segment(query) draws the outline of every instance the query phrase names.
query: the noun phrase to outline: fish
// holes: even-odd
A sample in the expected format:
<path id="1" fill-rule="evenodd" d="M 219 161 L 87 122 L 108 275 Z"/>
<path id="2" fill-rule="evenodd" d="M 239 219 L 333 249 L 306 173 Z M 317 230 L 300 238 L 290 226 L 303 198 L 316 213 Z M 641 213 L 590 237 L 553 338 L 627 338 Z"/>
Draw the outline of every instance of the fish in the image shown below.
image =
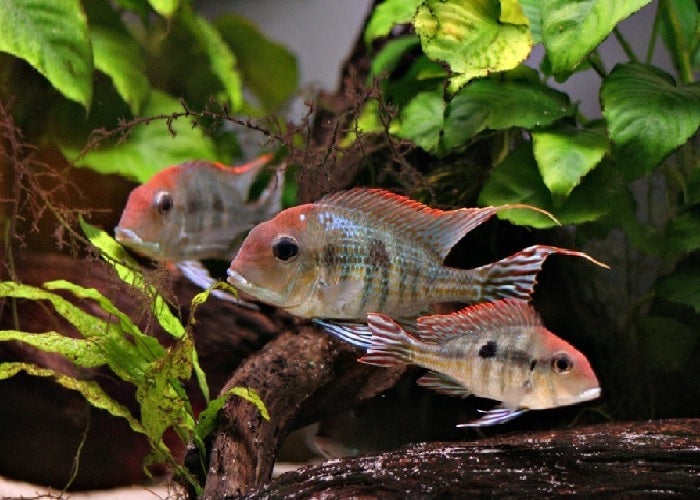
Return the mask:
<path id="1" fill-rule="evenodd" d="M 573 346 L 547 329 L 538 315 L 528 302 L 517 299 L 502 299 L 497 301 L 473 305 L 451 314 L 426 316 L 417 318 L 414 332 L 409 332 L 393 319 L 383 314 L 369 313 L 366 320 L 370 331 L 369 346 L 366 353 L 359 361 L 368 364 L 385 367 L 407 364 L 413 364 L 429 369 L 428 373 L 418 379 L 417 384 L 444 394 L 460 397 L 474 395 L 498 401 L 499 405 L 474 422 L 459 425 L 465 427 L 501 424 L 518 416 L 527 411 L 547 409 L 589 401 L 599 397 L 601 393 L 599 382 L 587 358 Z"/>
<path id="2" fill-rule="evenodd" d="M 166 168 L 130 193 L 119 222 L 114 231 L 117 241 L 140 255 L 176 266 L 189 279 L 203 288 L 207 288 L 216 282 L 200 262 L 204 259 L 232 260 L 247 231 L 258 223 L 268 219 L 280 211 L 284 168 L 279 168 L 257 201 L 247 203 L 250 186 L 262 168 L 272 160 L 273 154 L 264 154 L 247 163 L 237 166 L 228 166 L 215 162 L 195 160 Z M 215 289 L 213 293 L 221 298 L 234 296 Z"/>
<path id="3" fill-rule="evenodd" d="M 289 208 L 251 230 L 228 269 L 228 280 L 233 286 L 263 302 L 279 307 L 296 316 L 326 320 L 350 320 L 364 322 L 368 312 L 383 313 L 395 318 L 416 318 L 435 304 L 450 302 L 475 303 L 508 297 L 529 298 L 544 260 L 552 253 L 582 257 L 606 267 L 583 252 L 542 245 L 532 246 L 497 262 L 468 270 L 444 266 L 443 262 L 452 247 L 470 231 L 501 210 L 519 208 L 533 210 L 549 215 L 546 211 L 527 205 L 506 205 L 495 207 L 465 208 L 445 211 L 428 207 L 407 197 L 380 189 L 357 188 L 326 196 L 317 202 Z"/>

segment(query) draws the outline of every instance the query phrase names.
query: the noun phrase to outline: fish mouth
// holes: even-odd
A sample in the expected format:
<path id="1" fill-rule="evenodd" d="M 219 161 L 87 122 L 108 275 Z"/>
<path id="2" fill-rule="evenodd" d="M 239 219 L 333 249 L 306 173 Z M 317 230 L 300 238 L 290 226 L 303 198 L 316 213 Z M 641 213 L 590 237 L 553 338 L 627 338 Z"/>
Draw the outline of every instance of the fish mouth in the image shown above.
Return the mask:
<path id="1" fill-rule="evenodd" d="M 142 252 L 148 255 L 153 255 L 158 253 L 159 249 L 159 243 L 148 242 L 142 239 L 135 231 L 117 226 L 114 230 L 115 238 L 118 242 L 139 252 Z"/>
<path id="2" fill-rule="evenodd" d="M 595 399 L 601 396 L 601 390 L 598 386 L 594 388 L 588 389 L 584 391 L 579 394 L 579 398 L 583 401 L 587 401 Z"/>
<path id="3" fill-rule="evenodd" d="M 242 275 L 236 271 L 229 268 L 227 271 L 228 278 L 227 279 L 228 282 L 233 285 L 239 285 L 245 288 L 251 288 L 253 285 Z"/>

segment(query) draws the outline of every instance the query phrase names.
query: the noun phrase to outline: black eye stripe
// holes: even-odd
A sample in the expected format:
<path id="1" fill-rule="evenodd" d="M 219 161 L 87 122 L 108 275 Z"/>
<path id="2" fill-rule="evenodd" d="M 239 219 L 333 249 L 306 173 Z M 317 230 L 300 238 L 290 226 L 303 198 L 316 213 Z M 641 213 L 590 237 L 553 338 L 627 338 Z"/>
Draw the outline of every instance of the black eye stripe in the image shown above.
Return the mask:
<path id="1" fill-rule="evenodd" d="M 273 245 L 272 249 L 274 255 L 278 260 L 286 262 L 295 259 L 299 252 L 299 248 L 298 244 L 294 238 L 287 236 L 282 236 Z"/>

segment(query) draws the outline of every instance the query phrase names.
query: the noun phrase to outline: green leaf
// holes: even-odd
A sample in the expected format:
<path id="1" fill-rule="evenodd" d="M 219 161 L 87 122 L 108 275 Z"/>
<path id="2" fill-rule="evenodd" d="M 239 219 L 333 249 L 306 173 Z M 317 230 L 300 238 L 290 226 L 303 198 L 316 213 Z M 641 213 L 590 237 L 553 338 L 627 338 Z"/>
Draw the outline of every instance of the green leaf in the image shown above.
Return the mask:
<path id="1" fill-rule="evenodd" d="M 145 73 L 145 62 L 139 46 L 132 37 L 117 30 L 92 25 L 90 32 L 94 56 L 95 68 L 109 76 L 120 96 L 128 103 L 131 110 L 134 114 L 138 114 L 147 98 L 150 90 L 150 84 Z"/>
<path id="2" fill-rule="evenodd" d="M 9 53 L 26 61 L 45 77 L 64 96 L 83 105 L 87 110 L 90 106 L 92 93 L 93 59 L 85 15 L 82 11 L 79 0 L 3 0 L 0 5 L 0 51 Z"/>
<path id="3" fill-rule="evenodd" d="M 677 257 L 700 249 L 700 209 L 696 209 L 688 211 L 672 219 L 668 224 L 666 228 L 666 253 L 671 257 Z"/>
<path id="4" fill-rule="evenodd" d="M 437 150 L 443 123 L 443 116 L 445 105 L 442 90 L 421 92 L 413 99 L 408 104 L 401 112 L 401 123 L 396 135 L 412 141 L 417 145 L 427 151 L 433 151 Z"/>
<path id="5" fill-rule="evenodd" d="M 544 182 L 553 196 L 555 203 L 561 204 L 581 181 L 581 179 L 601 161 L 608 149 L 608 140 L 603 129 L 581 129 L 570 126 L 565 126 L 532 132 L 534 155 Z"/>
<path id="6" fill-rule="evenodd" d="M 659 4 L 660 14 L 660 29 L 663 41 L 668 50 L 676 70 L 683 81 L 690 83 L 693 79 L 693 57 L 692 50 L 695 39 L 698 20 L 698 6 L 695 0 L 667 0 Z"/>
<path id="7" fill-rule="evenodd" d="M 523 13 L 528 20 L 531 34 L 533 39 L 533 43 L 539 43 L 542 41 L 541 34 L 541 8 L 542 0 L 519 0 Z"/>
<path id="8" fill-rule="evenodd" d="M 681 262 L 671 274 L 659 280 L 655 287 L 656 294 L 663 299 L 693 308 L 696 314 L 700 314 L 700 257 L 691 257 Z"/>
<path id="9" fill-rule="evenodd" d="M 416 31 L 420 37 L 424 53 L 432 59 L 448 63 L 453 73 L 458 73 L 450 80 L 449 89 L 453 93 L 472 79 L 492 73 L 511 69 L 527 58 L 532 46 L 532 39 L 527 25 L 504 24 L 500 22 L 500 2 L 496 0 L 427 0 L 417 11 L 414 21 Z"/>
<path id="10" fill-rule="evenodd" d="M 610 137 L 614 144 L 613 153 L 628 180 L 632 180 L 646 174 L 659 164 L 665 157 L 695 134 L 700 126 L 700 84 L 684 86 L 676 86 L 671 76 L 654 67 L 638 64 L 625 64 L 617 66 L 603 83 L 600 93 L 604 116 L 607 121 Z"/>
<path id="11" fill-rule="evenodd" d="M 385 44 L 372 60 L 369 78 L 383 75 L 388 76 L 398 65 L 403 55 L 409 50 L 415 47 L 419 44 L 419 40 L 417 36 L 413 35 L 407 35 L 390 40 Z"/>
<path id="12" fill-rule="evenodd" d="M 128 139 L 121 143 L 110 145 L 103 145 L 98 149 L 92 149 L 81 158 L 75 161 L 75 166 L 88 167 L 98 172 L 108 174 L 119 174 L 141 183 L 147 182 L 151 176 L 165 167 L 193 159 L 219 161 L 211 138 L 205 137 L 200 129 L 192 127 L 184 117 L 169 124 L 176 135 L 171 134 L 167 121 L 164 119 L 136 125 Z M 144 116 L 166 116 L 183 111 L 182 105 L 175 99 L 155 89 L 151 93 L 143 110 Z M 70 144 L 61 144 L 61 150 L 68 159 L 76 159 L 81 151 Z"/>
<path id="13" fill-rule="evenodd" d="M 85 368 L 92 368 L 102 366 L 106 364 L 106 360 L 103 351 L 103 347 L 98 340 L 94 342 L 69 337 L 57 332 L 33 333 L 14 330 L 0 330 L 0 342 L 11 341 L 21 342 L 41 350 L 41 351 L 61 354 L 76 365 Z"/>
<path id="14" fill-rule="evenodd" d="M 565 202 L 560 205 L 555 205 L 548 190 L 543 181 L 533 154 L 531 143 L 525 143 L 509 154 L 503 162 L 493 169 L 479 196 L 479 204 L 483 206 L 516 203 L 524 203 L 536 206 L 550 212 L 563 224 L 577 224 L 594 221 L 613 210 L 620 199 L 620 182 L 612 165 L 605 161 L 588 175 L 572 192 Z M 499 212 L 499 216 L 516 224 L 532 226 L 538 228 L 548 228 L 556 225 L 552 220 L 541 214 L 528 210 Z"/>
<path id="15" fill-rule="evenodd" d="M 484 129 L 495 129 L 499 130 L 515 127 L 531 128 L 548 125 L 566 116 L 572 115 L 575 110 L 570 104 L 566 95 L 541 84 L 532 82 L 504 81 L 481 79 L 473 82 L 457 93 L 448 105 L 445 114 L 444 135 L 442 139 L 442 150 L 447 151 L 465 146 L 468 140 Z"/>
<path id="16" fill-rule="evenodd" d="M 180 6 L 181 0 L 148 0 L 153 9 L 159 14 L 164 17 L 168 18 L 173 16 Z"/>
<path id="17" fill-rule="evenodd" d="M 373 40 L 380 37 L 387 36 L 395 25 L 409 23 L 415 14 L 416 10 L 423 0 L 386 0 L 376 6 L 366 27 L 364 35 L 365 45 L 370 46 Z"/>
<path id="18" fill-rule="evenodd" d="M 243 399 L 256 406 L 261 415 L 266 421 L 271 420 L 267 409 L 259 394 L 254 389 L 250 388 L 237 386 L 229 390 L 226 394 L 235 395 Z"/>
<path id="19" fill-rule="evenodd" d="M 129 410 L 124 406 L 114 400 L 96 383 L 92 381 L 80 380 L 61 374 L 50 369 L 42 368 L 26 363 L 16 363 L 0 363 L 0 380 L 11 377 L 22 371 L 34 376 L 53 378 L 55 382 L 66 388 L 77 391 L 94 407 L 105 410 L 114 416 L 126 419 L 133 431 L 144 434 L 145 430 L 139 421 L 135 419 Z"/>
<path id="20" fill-rule="evenodd" d="M 298 71 L 296 57 L 282 45 L 268 39 L 249 21 L 241 17 L 233 15 L 226 15 L 217 19 L 214 24 L 220 35 L 236 56 L 241 73 L 245 82 L 250 89 L 259 99 L 267 111 L 274 110 L 287 101 L 297 89 L 298 81 Z"/>
<path id="21" fill-rule="evenodd" d="M 540 9 L 542 38 L 554 73 L 572 72 L 586 56 L 590 52 L 611 33 L 616 24 L 649 3 L 652 0 L 580 0 L 576 1 L 566 0 L 542 0 Z"/>
<path id="22" fill-rule="evenodd" d="M 218 31 L 204 18 L 188 10 L 179 17 L 193 37 L 201 47 L 209 61 L 211 70 L 224 88 L 229 101 L 232 113 L 240 110 L 243 104 L 243 95 L 241 78 L 237 68 L 237 62 L 236 57 Z"/>
<path id="23" fill-rule="evenodd" d="M 645 363 L 659 371 L 668 372 L 677 371 L 683 368 L 693 351 L 698 340 L 698 330 L 690 328 L 684 324 L 672 318 L 657 316 L 648 316 L 639 318 L 639 326 L 640 330 L 639 339 L 640 346 L 645 359 Z"/>
<path id="24" fill-rule="evenodd" d="M 100 250 L 102 257 L 112 265 L 121 279 L 125 282 L 134 286 L 146 292 L 146 294 L 153 297 L 153 312 L 163 329 L 177 339 L 185 338 L 186 332 L 180 321 L 171 312 L 162 296 L 158 294 L 154 287 L 144 283 L 142 274 L 137 271 L 138 265 L 128 254 L 123 247 L 105 232 L 87 223 L 81 217 L 80 222 L 81 228 L 92 244 Z"/>
<path id="25" fill-rule="evenodd" d="M 499 22 L 507 24 L 525 25 L 529 25 L 529 19 L 525 16 L 523 8 L 521 5 L 519 0 L 500 0 L 500 13 Z"/>

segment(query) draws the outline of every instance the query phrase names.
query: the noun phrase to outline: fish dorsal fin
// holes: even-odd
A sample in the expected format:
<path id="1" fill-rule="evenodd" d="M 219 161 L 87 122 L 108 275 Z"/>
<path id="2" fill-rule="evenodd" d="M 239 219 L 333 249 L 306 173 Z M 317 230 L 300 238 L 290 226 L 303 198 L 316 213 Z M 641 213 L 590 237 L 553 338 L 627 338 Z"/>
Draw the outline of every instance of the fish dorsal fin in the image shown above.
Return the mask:
<path id="1" fill-rule="evenodd" d="M 253 182 L 263 167 L 271 161 L 274 156 L 271 152 L 259 156 L 250 161 L 240 165 L 228 166 L 217 164 L 221 169 L 234 174 L 232 185 L 241 196 L 242 200 L 248 200 L 250 188 Z"/>
<path id="2" fill-rule="evenodd" d="M 506 205 L 497 207 L 467 208 L 446 211 L 429 207 L 408 197 L 380 189 L 357 188 L 328 195 L 315 203 L 319 205 L 327 205 L 348 208 L 370 215 L 378 221 L 390 225 L 398 232 L 410 235 L 432 250 L 443 260 L 453 246 L 469 232 L 501 210 L 517 208 L 526 208 L 541 212 L 553 218 L 550 214 L 538 208 L 520 204 Z"/>
<path id="3" fill-rule="evenodd" d="M 425 316 L 418 319 L 418 327 L 419 337 L 426 342 L 442 342 L 467 333 L 486 331 L 504 327 L 542 326 L 541 320 L 534 309 L 526 301 L 515 299 L 503 299 L 494 302 L 484 303 L 466 307 L 456 312 L 446 315 Z"/>
<path id="4" fill-rule="evenodd" d="M 437 372 L 430 371 L 417 380 L 418 385 L 442 394 L 464 398 L 472 394 L 470 390 L 451 377 Z"/>

